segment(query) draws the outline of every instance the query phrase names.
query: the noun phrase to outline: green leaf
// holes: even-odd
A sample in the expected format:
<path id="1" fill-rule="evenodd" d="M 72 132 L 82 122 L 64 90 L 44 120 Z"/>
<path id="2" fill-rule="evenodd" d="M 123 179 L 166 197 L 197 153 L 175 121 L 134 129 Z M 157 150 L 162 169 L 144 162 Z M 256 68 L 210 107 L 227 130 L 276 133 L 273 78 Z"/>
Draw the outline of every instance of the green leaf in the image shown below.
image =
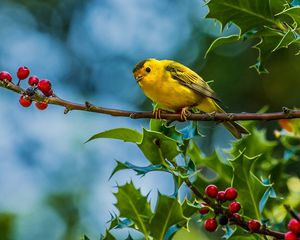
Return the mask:
<path id="1" fill-rule="evenodd" d="M 177 225 L 172 225 L 174 226 L 171 226 L 165 235 L 164 240 L 167 240 L 172 239 L 176 232 L 177 232 L 182 229 L 181 227 Z"/>
<path id="2" fill-rule="evenodd" d="M 145 129 L 143 131 L 143 137 L 142 141 L 138 146 L 147 158 L 152 164 L 160 164 L 164 163 L 165 159 L 172 160 L 181 152 L 178 149 L 177 142 L 173 139 L 170 138 L 159 132 L 150 131 Z"/>
<path id="3" fill-rule="evenodd" d="M 80 239 L 83 240 L 91 240 L 85 235 Z"/>
<path id="4" fill-rule="evenodd" d="M 244 149 L 245 149 L 245 155 L 249 156 L 253 156 L 270 154 L 273 152 L 274 147 L 278 146 L 276 141 L 271 141 L 267 140 L 266 135 L 266 131 L 265 129 L 259 130 L 254 127 L 250 128 L 247 130 L 251 131 L 251 134 L 247 136 L 240 140 L 233 142 L 232 146 L 233 146 L 231 150 L 228 152 L 234 157 L 236 157 L 240 155 L 240 151 Z"/>
<path id="5" fill-rule="evenodd" d="M 171 138 L 179 143 L 183 143 L 183 134 L 177 130 L 175 125 L 165 125 L 167 124 L 166 121 L 151 119 L 150 122 L 150 129 L 151 131 L 163 133 L 164 135 Z"/>
<path id="6" fill-rule="evenodd" d="M 257 32 L 254 36 L 254 37 L 258 37 L 260 38 L 260 42 L 254 46 L 252 47 L 256 49 L 257 49 L 259 53 L 258 60 L 256 64 L 251 67 L 254 67 L 258 72 L 259 73 L 265 73 L 269 72 L 265 69 L 264 65 L 267 61 L 273 52 L 274 52 L 281 48 L 286 48 L 291 44 L 295 43 L 297 39 L 293 32 L 289 30 L 285 33 L 282 32 L 275 29 L 270 28 L 266 28 L 261 31 Z"/>
<path id="7" fill-rule="evenodd" d="M 143 167 L 137 166 L 132 164 L 129 162 L 125 162 L 123 163 L 119 161 L 115 161 L 117 162 L 117 165 L 112 172 L 110 178 L 117 172 L 121 170 L 125 170 L 127 169 L 134 170 L 137 174 L 138 175 L 144 175 L 149 172 L 154 171 L 164 171 L 165 169 L 162 164 L 156 165 L 151 165 L 153 164 Z"/>
<path id="8" fill-rule="evenodd" d="M 199 204 L 195 202 L 196 203 L 192 203 L 186 198 L 185 198 L 182 204 L 183 215 L 188 218 L 192 217 L 194 214 L 198 212 L 200 208 L 199 209 Z"/>
<path id="9" fill-rule="evenodd" d="M 225 227 L 226 231 L 225 229 L 225 235 L 224 233 L 223 238 L 228 239 L 230 239 L 234 232 L 234 230 L 231 226 L 227 225 Z"/>
<path id="10" fill-rule="evenodd" d="M 176 198 L 173 198 L 168 196 L 162 195 L 159 193 L 158 197 L 158 201 L 156 206 L 155 213 L 152 219 L 151 218 L 150 231 L 151 235 L 154 239 L 159 240 L 163 240 L 165 236 L 165 235 L 170 227 L 176 224 L 182 224 L 182 223 L 187 221 L 187 220 L 183 215 L 182 207 Z"/>
<path id="11" fill-rule="evenodd" d="M 243 151 L 238 157 L 230 161 L 233 169 L 234 174 L 233 181 L 232 185 L 238 190 L 238 200 L 244 208 L 244 214 L 250 218 L 259 219 L 261 218 L 261 214 L 259 210 L 259 203 L 264 194 L 268 189 L 270 185 L 263 184 L 252 172 L 253 167 L 255 162 L 259 156 L 251 157 L 246 156 Z"/>
<path id="12" fill-rule="evenodd" d="M 132 227 L 134 224 L 135 223 L 131 220 L 127 218 L 123 218 L 121 219 L 117 216 L 113 217 L 112 218 L 109 222 L 110 222 L 109 231 L 113 229 L 120 229 L 127 228 L 125 229 Z"/>
<path id="13" fill-rule="evenodd" d="M 16 220 L 16 216 L 15 214 L 7 213 L 0 213 L 0 227 L 1 239 L 5 240 L 14 239 L 15 239 L 14 234 Z"/>
<path id="14" fill-rule="evenodd" d="M 216 39 L 212 42 L 205 54 L 205 58 L 206 58 L 208 54 L 216 48 L 225 44 L 232 43 L 237 41 L 241 38 L 240 37 L 239 35 L 231 35 L 229 36 L 223 36 Z"/>
<path id="15" fill-rule="evenodd" d="M 223 28 L 227 23 L 231 22 L 235 23 L 241 30 L 241 35 L 251 29 L 264 26 L 268 26 L 279 25 L 279 22 L 274 15 L 280 10 L 281 12 L 284 8 L 285 0 L 280 0 L 278 5 L 270 4 L 271 0 L 211 0 L 208 2 L 209 12 L 206 18 L 214 18 L 220 21 Z M 279 4 L 283 5 L 279 8 Z"/>
<path id="16" fill-rule="evenodd" d="M 136 228 L 144 234 L 147 240 L 149 225 L 149 221 L 153 214 L 151 211 L 149 202 L 147 201 L 147 197 L 143 196 L 139 190 L 135 188 L 132 182 L 118 187 L 118 191 L 114 194 L 117 199 L 117 203 L 115 205 L 120 212 L 120 216 L 128 218 L 132 220 L 135 224 Z"/>
<path id="17" fill-rule="evenodd" d="M 273 52 L 277 51 L 279 49 L 284 48 L 288 48 L 289 45 L 295 42 L 296 37 L 293 32 L 294 31 L 288 30 L 282 37 L 277 45 L 272 51 Z"/>
<path id="18" fill-rule="evenodd" d="M 107 229 L 105 235 L 106 236 L 101 236 L 101 240 L 116 240 L 116 239 Z"/>
<path id="19" fill-rule="evenodd" d="M 191 141 L 188 149 L 187 153 L 194 162 L 197 167 L 197 168 L 202 167 L 204 166 L 209 168 L 215 172 L 223 183 L 228 185 L 231 181 L 232 177 L 232 169 L 230 165 L 228 163 L 221 159 L 221 158 L 215 151 L 212 155 L 208 156 L 204 156 L 202 155 L 200 150 L 196 143 L 193 141 Z"/>
<path id="20" fill-rule="evenodd" d="M 110 138 L 115 139 L 122 140 L 126 142 L 131 142 L 136 143 L 140 142 L 142 138 L 142 134 L 139 132 L 135 130 L 127 128 L 115 128 L 117 129 L 113 129 L 102 132 L 94 135 L 89 139 L 85 142 L 88 142 L 95 139 L 102 138 Z"/>
<path id="21" fill-rule="evenodd" d="M 299 28 L 300 26 L 300 6 L 294 6 L 296 7 L 288 8 L 277 14 L 277 16 L 281 17 L 284 16 L 288 16 L 292 18 L 294 23 L 295 24 L 293 24 L 295 28 Z M 285 20 L 284 18 L 283 20 Z"/>
<path id="22" fill-rule="evenodd" d="M 129 233 L 127 237 L 125 240 L 133 240 L 133 239 Z"/>

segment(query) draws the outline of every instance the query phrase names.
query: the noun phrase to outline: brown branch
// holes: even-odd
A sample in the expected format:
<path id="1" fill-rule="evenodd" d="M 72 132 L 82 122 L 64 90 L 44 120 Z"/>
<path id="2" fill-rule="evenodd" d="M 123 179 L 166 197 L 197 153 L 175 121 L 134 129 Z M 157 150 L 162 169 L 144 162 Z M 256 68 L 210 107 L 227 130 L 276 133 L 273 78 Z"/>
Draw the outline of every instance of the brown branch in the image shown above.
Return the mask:
<path id="1" fill-rule="evenodd" d="M 290 205 L 284 204 L 285 209 L 289 212 L 290 215 L 294 218 L 300 223 L 300 219 L 297 213 L 292 209 Z"/>
<path id="2" fill-rule="evenodd" d="M 115 109 L 106 108 L 98 106 L 92 105 L 91 103 L 87 102 L 84 104 L 75 103 L 70 101 L 64 100 L 56 96 L 46 97 L 37 93 L 29 98 L 34 101 L 45 101 L 50 104 L 57 105 L 65 107 L 65 114 L 72 110 L 86 111 L 110 115 L 115 116 L 125 117 L 129 117 L 135 119 L 146 119 L 155 118 L 154 112 L 141 112 L 127 111 Z M 187 120 L 208 121 L 232 121 L 259 120 L 266 121 L 284 119 L 300 118 L 300 110 L 294 110 L 283 107 L 283 112 L 267 113 L 203 113 L 191 113 L 187 118 Z M 5 88 L 20 94 L 24 94 L 25 90 L 18 86 L 10 82 L 0 81 L 0 87 Z M 160 115 L 161 119 L 172 120 L 176 120 L 181 121 L 181 117 L 179 113 L 172 113 L 163 111 Z"/>

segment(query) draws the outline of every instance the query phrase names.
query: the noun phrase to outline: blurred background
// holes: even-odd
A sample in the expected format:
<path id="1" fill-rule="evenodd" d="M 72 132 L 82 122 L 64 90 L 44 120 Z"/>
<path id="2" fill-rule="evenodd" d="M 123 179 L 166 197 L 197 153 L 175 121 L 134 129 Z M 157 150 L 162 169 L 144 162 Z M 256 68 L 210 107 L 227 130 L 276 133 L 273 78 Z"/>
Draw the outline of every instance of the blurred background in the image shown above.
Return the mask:
<path id="1" fill-rule="evenodd" d="M 145 98 L 132 76 L 132 69 L 137 62 L 146 58 L 171 59 L 179 61 L 197 71 L 207 81 L 214 80 L 212 87 L 217 93 L 229 112 L 255 112 L 264 106 L 269 106 L 269 111 L 280 111 L 283 106 L 291 107 L 299 106 L 298 92 L 300 88 L 300 59 L 293 55 L 293 50 L 284 49 L 276 52 L 266 65 L 270 74 L 260 75 L 248 67 L 255 63 L 257 58 L 257 50 L 250 47 L 256 42 L 243 42 L 218 48 L 204 60 L 204 55 L 211 42 L 219 36 L 237 33 L 238 29 L 233 26 L 221 32 L 219 23 L 203 18 L 207 13 L 207 8 L 202 0 L 125 0 L 47 0 L 43 1 L 31 0 L 0 0 L 0 69 L 13 73 L 15 80 L 17 67 L 25 65 L 30 68 L 32 74 L 52 81 L 54 91 L 59 97 L 76 102 L 88 101 L 96 105 L 127 110 L 152 110 L 151 102 Z M 84 144 L 89 137 L 98 132 L 117 127 L 129 127 L 139 130 L 143 127 L 148 127 L 148 120 L 134 120 L 82 112 L 71 112 L 64 116 L 62 107 L 50 106 L 43 112 L 36 109 L 33 104 L 28 110 L 18 104 L 18 95 L 1 88 L 0 93 L 0 239 L 45 239 L 78 239 L 86 233 L 91 239 L 98 239 L 105 230 L 106 223 L 110 218 L 110 213 L 117 212 L 113 205 L 115 201 L 113 194 L 116 185 L 132 180 L 146 194 L 151 191 L 150 197 L 153 208 L 158 190 L 165 194 L 172 194 L 172 179 L 167 175 L 159 173 L 151 173 L 142 178 L 138 178 L 131 172 L 119 173 L 109 181 L 109 176 L 115 165 L 115 159 L 122 161 L 130 161 L 138 165 L 147 165 L 146 161 L 139 150 L 132 144 L 103 139 Z M 229 147 L 230 134 L 221 127 L 211 124 L 202 124 L 202 130 L 207 136 L 199 141 L 202 147 L 207 154 L 216 148 Z M 196 228 L 190 233 L 177 239 L 195 239 L 195 234 L 205 234 Z M 277 126 L 276 122 L 259 125 L 268 128 L 269 137 L 273 138 L 272 132 Z M 128 232 L 116 231 L 116 236 L 121 240 L 123 234 L 127 237 Z M 23 88 L 28 84 L 23 82 Z"/>

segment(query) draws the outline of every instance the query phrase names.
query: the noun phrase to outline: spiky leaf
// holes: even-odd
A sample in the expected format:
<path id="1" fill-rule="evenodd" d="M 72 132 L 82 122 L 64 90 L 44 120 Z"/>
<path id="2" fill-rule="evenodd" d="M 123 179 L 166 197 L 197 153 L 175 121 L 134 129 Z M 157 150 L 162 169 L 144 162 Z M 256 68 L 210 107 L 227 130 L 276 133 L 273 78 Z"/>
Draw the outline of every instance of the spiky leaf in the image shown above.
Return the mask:
<path id="1" fill-rule="evenodd" d="M 146 237 L 148 235 L 149 223 L 150 219 L 153 215 L 151 211 L 149 202 L 147 201 L 147 197 L 143 196 L 139 190 L 135 188 L 132 182 L 118 187 L 118 191 L 114 194 L 117 199 L 117 203 L 115 205 L 120 212 L 120 217 L 125 217 L 131 219 L 134 223 L 137 229 L 143 233 Z"/>
<path id="2" fill-rule="evenodd" d="M 250 218 L 259 219 L 261 218 L 261 214 L 259 210 L 259 204 L 264 194 L 271 186 L 262 183 L 252 172 L 253 166 L 255 162 L 259 156 L 251 157 L 246 156 L 243 151 L 238 157 L 230 161 L 232 165 L 234 176 L 232 185 L 238 190 L 238 200 L 242 206 L 249 206 L 244 208 L 244 214 Z"/>
<path id="3" fill-rule="evenodd" d="M 227 23 L 232 22 L 236 24 L 241 30 L 241 34 L 253 28 L 259 28 L 263 26 L 268 26 L 279 25 L 279 21 L 275 16 L 278 12 L 283 10 L 286 2 L 283 0 L 278 0 L 276 4 L 272 4 L 270 0 L 211 0 L 208 2 L 209 12 L 206 18 L 214 18 L 220 21 L 224 28 Z"/>
<path id="4" fill-rule="evenodd" d="M 220 46 L 225 45 L 223 44 L 233 43 L 239 40 L 240 38 L 240 36 L 238 35 L 232 35 L 228 36 L 223 36 L 216 39 L 212 42 L 205 54 L 205 58 L 206 58 L 208 54 L 216 48 L 218 48 Z"/>
<path id="5" fill-rule="evenodd" d="M 180 152 L 177 146 L 177 142 L 173 139 L 170 138 L 159 132 L 151 131 L 144 129 L 143 132 L 143 137 L 142 141 L 138 146 L 142 151 L 149 161 L 153 164 L 159 164 L 163 163 L 165 159 L 171 160 L 177 156 Z"/>
<path id="6" fill-rule="evenodd" d="M 154 239 L 161 240 L 163 240 L 166 234 L 170 227 L 176 224 L 182 224 L 182 223 L 187 221 L 187 220 L 183 215 L 182 207 L 176 198 L 171 197 L 159 194 L 158 197 L 158 201 L 155 209 L 155 213 L 151 221 L 150 227 L 150 231 L 151 235 Z"/>

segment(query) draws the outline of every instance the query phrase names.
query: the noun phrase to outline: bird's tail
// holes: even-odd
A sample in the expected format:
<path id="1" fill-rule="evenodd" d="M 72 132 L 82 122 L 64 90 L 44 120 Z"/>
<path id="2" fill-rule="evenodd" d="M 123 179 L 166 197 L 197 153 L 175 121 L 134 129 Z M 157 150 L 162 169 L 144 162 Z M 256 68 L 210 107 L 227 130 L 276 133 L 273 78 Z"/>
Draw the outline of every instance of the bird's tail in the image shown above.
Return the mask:
<path id="1" fill-rule="evenodd" d="M 226 129 L 228 129 L 235 138 L 240 139 L 242 136 L 242 134 L 249 134 L 248 130 L 236 122 L 233 122 L 227 121 L 222 124 L 224 125 Z M 205 112 L 214 112 L 225 113 L 225 112 L 214 100 L 210 98 L 206 98 L 202 103 L 197 106 L 198 109 Z"/>

